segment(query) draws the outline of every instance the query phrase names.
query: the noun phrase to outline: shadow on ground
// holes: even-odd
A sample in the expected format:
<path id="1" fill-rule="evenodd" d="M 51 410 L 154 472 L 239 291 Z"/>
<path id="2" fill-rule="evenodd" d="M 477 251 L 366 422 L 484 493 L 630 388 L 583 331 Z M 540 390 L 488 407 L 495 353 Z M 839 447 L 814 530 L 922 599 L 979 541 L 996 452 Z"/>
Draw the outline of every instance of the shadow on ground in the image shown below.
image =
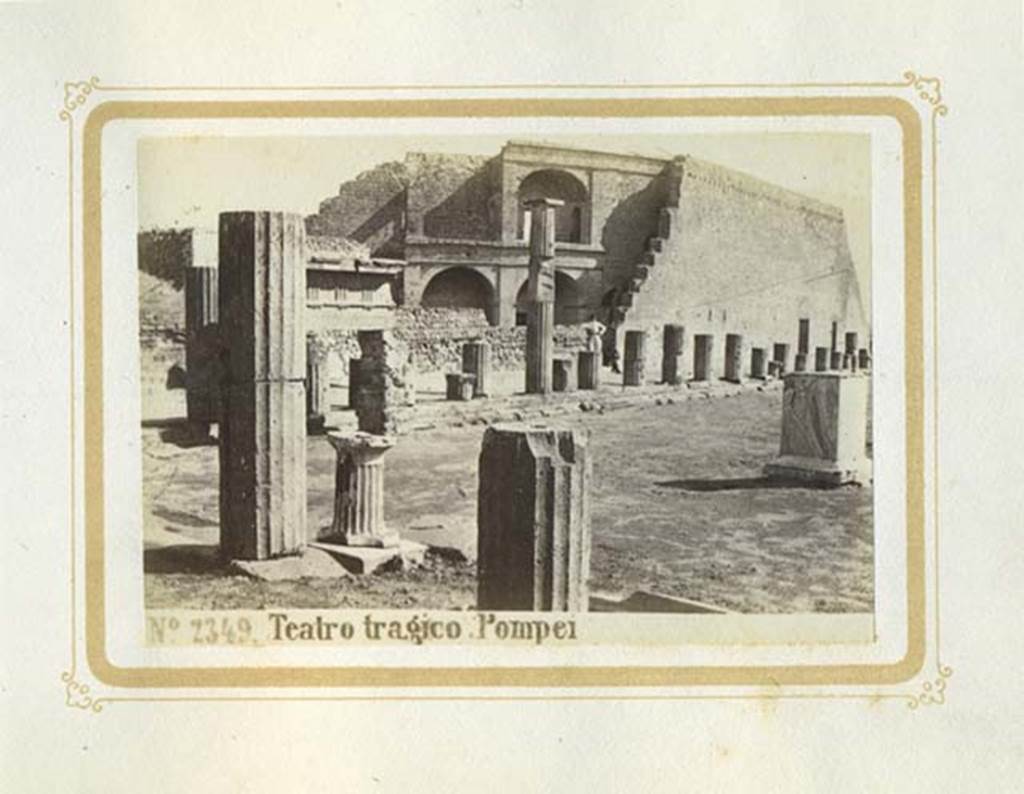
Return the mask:
<path id="1" fill-rule="evenodd" d="M 161 574 L 184 573 L 194 574 L 225 573 L 226 568 L 219 555 L 218 545 L 181 544 L 147 549 L 144 552 L 144 571 L 148 574 L 157 573 Z"/>
<path id="2" fill-rule="evenodd" d="M 811 490 L 829 490 L 835 487 L 827 484 L 811 482 L 795 479 L 759 477 L 747 477 L 743 478 L 699 479 L 688 479 L 664 481 L 655 483 L 657 487 L 672 488 L 690 492 L 710 492 L 748 490 L 792 489 Z"/>

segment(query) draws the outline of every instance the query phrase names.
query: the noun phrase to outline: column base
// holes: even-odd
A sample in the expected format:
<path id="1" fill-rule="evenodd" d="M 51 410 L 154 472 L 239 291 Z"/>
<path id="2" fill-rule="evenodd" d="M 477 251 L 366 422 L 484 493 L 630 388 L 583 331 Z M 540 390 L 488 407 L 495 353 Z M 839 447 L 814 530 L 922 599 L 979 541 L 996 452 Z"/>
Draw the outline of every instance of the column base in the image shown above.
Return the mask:
<path id="1" fill-rule="evenodd" d="M 764 467 L 764 476 L 773 479 L 788 479 L 834 486 L 846 484 L 869 484 L 872 478 L 872 460 L 865 458 L 858 461 L 845 461 L 839 462 L 800 456 L 787 455 L 779 457 Z"/>
<path id="2" fill-rule="evenodd" d="M 326 552 L 339 561 L 348 572 L 355 574 L 370 574 L 387 567 L 393 566 L 403 568 L 421 565 L 424 561 L 427 545 L 401 539 L 395 546 L 386 548 L 376 547 L 342 545 L 332 542 L 318 541 L 308 544 L 312 547 Z"/>

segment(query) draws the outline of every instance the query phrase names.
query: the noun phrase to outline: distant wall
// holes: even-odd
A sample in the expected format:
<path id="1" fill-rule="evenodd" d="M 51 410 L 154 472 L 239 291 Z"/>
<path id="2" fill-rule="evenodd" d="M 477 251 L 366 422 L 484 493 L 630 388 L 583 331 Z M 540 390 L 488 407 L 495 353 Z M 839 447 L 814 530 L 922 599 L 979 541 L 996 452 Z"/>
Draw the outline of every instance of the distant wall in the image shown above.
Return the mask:
<path id="1" fill-rule="evenodd" d="M 865 347 L 869 336 L 841 211 L 717 166 L 689 159 L 678 162 L 679 208 L 669 210 L 669 234 L 656 255 L 621 329 L 648 330 L 648 364 L 660 374 L 661 336 L 665 323 L 679 323 L 686 327 L 685 362 L 691 369 L 693 334 L 715 335 L 714 371 L 722 371 L 725 333 L 743 334 L 745 347 L 758 346 L 770 349 L 774 342 L 789 343 L 795 352 L 799 318 L 810 319 L 811 347 L 831 345 L 831 324 L 835 321 L 841 338 L 844 331 L 858 331 Z"/>

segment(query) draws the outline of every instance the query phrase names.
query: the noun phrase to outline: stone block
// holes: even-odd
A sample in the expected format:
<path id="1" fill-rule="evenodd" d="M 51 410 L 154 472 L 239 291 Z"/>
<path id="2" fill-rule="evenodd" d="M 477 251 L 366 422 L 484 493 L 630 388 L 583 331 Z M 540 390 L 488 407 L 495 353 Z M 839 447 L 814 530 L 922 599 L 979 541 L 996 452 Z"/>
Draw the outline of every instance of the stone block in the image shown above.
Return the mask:
<path id="1" fill-rule="evenodd" d="M 219 430 L 220 526 L 221 553 L 228 558 L 263 559 L 299 551 L 306 541 L 306 403 L 304 382 L 300 380 L 229 385 L 222 390 L 224 418 Z"/>
<path id="2" fill-rule="evenodd" d="M 452 401 L 471 401 L 474 395 L 475 375 L 462 372 L 464 373 L 450 373 L 446 374 L 446 399 Z"/>
<path id="3" fill-rule="evenodd" d="M 779 457 L 766 467 L 765 474 L 772 477 L 800 479 L 834 485 L 852 482 L 866 483 L 871 477 L 871 462 L 866 456 L 866 434 L 869 378 L 855 374 L 827 372 L 823 373 L 794 373 L 786 376 L 783 397 L 783 418 Z"/>
<path id="4" fill-rule="evenodd" d="M 727 334 L 726 339 L 725 362 L 725 370 L 724 379 L 728 381 L 739 383 L 742 379 L 743 341 L 743 336 L 738 334 Z"/>
<path id="5" fill-rule="evenodd" d="M 590 562 L 590 463 L 588 430 L 524 424 L 498 424 L 485 430 L 479 464 L 478 521 L 478 609 L 554 611 L 586 611 Z"/>
<path id="6" fill-rule="evenodd" d="M 709 381 L 712 376 L 712 365 L 713 345 L 714 337 L 711 335 L 695 335 L 694 340 L 694 365 L 693 380 L 698 382 Z"/>
<path id="7" fill-rule="evenodd" d="M 623 384 L 627 386 L 639 386 L 645 384 L 645 366 L 646 332 L 637 330 L 628 330 L 625 332 L 624 343 Z"/>
<path id="8" fill-rule="evenodd" d="M 773 343 L 772 360 L 781 364 L 781 375 L 788 371 L 790 345 L 785 343 Z"/>
<path id="9" fill-rule="evenodd" d="M 478 341 L 464 343 L 462 350 L 462 371 L 474 375 L 473 392 L 474 397 L 488 397 L 490 366 L 490 345 L 486 342 Z"/>
<path id="10" fill-rule="evenodd" d="M 750 374 L 751 378 L 764 380 L 766 376 L 766 365 L 765 348 L 753 347 L 751 350 L 751 367 Z"/>
<path id="11" fill-rule="evenodd" d="M 578 367 L 577 387 L 581 390 L 594 390 L 599 388 L 600 378 L 600 353 L 593 351 L 579 351 L 577 355 Z"/>
<path id="12" fill-rule="evenodd" d="M 315 541 L 309 545 L 318 550 L 325 552 L 338 561 L 345 571 L 352 574 L 361 575 L 372 574 L 382 570 L 403 569 L 419 566 L 423 564 L 428 546 L 408 540 L 399 540 L 396 545 L 384 548 L 380 547 L 350 546 L 324 541 Z"/>
<path id="13" fill-rule="evenodd" d="M 575 391 L 576 387 L 575 372 L 575 355 L 571 354 L 558 354 L 553 357 L 552 362 L 552 390 L 555 392 L 566 392 Z"/>
<path id="14" fill-rule="evenodd" d="M 664 328 L 662 352 L 662 382 L 671 385 L 678 385 L 682 383 L 684 378 L 684 366 L 683 361 L 685 333 L 685 327 L 681 325 L 667 324 Z"/>

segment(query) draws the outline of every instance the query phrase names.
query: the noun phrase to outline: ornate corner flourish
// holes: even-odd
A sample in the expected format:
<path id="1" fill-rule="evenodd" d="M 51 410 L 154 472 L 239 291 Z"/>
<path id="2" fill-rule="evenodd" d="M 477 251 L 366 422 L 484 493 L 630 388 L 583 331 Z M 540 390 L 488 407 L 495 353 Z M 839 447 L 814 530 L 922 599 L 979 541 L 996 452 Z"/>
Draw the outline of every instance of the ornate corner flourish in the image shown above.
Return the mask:
<path id="1" fill-rule="evenodd" d="M 75 110 L 84 105 L 88 97 L 99 85 L 99 77 L 93 76 L 87 80 L 79 82 L 64 82 L 64 90 L 63 107 L 60 111 L 59 118 L 64 121 L 71 121 Z"/>
<path id="2" fill-rule="evenodd" d="M 934 114 L 944 116 L 948 114 L 948 107 L 942 102 L 941 81 L 939 77 L 926 77 L 919 75 L 913 71 L 909 70 L 904 72 L 905 85 L 909 86 L 916 92 L 918 97 L 931 105 Z"/>
<path id="3" fill-rule="evenodd" d="M 938 678 L 925 681 L 919 694 L 909 696 L 908 708 L 915 710 L 924 705 L 943 705 L 946 701 L 945 693 L 946 689 L 946 680 L 952 676 L 953 669 L 940 663 L 937 668 Z"/>
<path id="4" fill-rule="evenodd" d="M 76 708 L 94 713 L 100 713 L 103 709 L 103 699 L 94 697 L 90 694 L 90 689 L 88 685 L 77 681 L 72 671 L 65 671 L 61 676 L 61 680 L 65 683 L 66 695 L 66 706 L 70 708 Z"/>

